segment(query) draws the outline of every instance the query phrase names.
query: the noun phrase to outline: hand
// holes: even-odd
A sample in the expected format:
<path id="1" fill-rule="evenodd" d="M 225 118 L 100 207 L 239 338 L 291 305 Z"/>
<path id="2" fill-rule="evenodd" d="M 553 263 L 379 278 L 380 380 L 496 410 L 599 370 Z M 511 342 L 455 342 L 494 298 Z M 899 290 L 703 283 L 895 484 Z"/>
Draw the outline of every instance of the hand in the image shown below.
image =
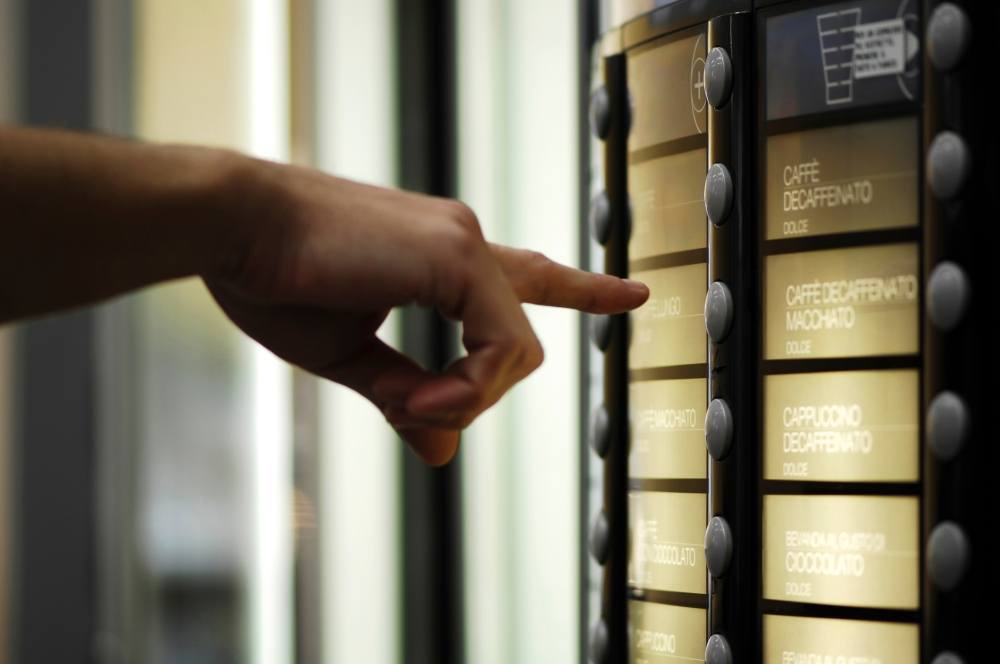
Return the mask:
<path id="1" fill-rule="evenodd" d="M 420 457 L 433 466 L 445 463 L 457 452 L 459 431 L 541 364 L 544 352 L 520 306 L 522 302 L 572 308 L 593 313 L 615 313 L 632 309 L 646 300 L 649 291 L 643 284 L 584 272 L 556 264 L 540 254 L 486 243 L 473 212 L 459 202 L 359 184 L 298 167 L 255 162 L 249 185 L 229 208 L 242 238 L 232 249 L 217 274 L 206 275 L 205 282 L 224 311 L 241 329 L 282 358 L 320 376 L 352 388 L 372 402 Z M 378 339 L 375 333 L 393 307 L 414 303 L 430 307 L 461 323 L 466 355 L 440 373 L 427 370 Z"/>

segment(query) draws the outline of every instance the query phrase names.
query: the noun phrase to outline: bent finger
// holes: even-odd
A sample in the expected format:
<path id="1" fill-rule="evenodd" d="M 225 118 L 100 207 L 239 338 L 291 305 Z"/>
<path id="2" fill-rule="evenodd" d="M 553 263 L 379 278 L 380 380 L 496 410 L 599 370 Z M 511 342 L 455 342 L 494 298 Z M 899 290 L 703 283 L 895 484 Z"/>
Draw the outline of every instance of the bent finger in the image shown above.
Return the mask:
<path id="1" fill-rule="evenodd" d="M 451 460 L 458 451 L 460 430 L 439 418 L 415 416 L 405 412 L 405 403 L 411 393 L 432 382 L 440 382 L 441 377 L 420 367 L 415 361 L 374 337 L 372 341 L 347 360 L 336 365 L 316 370 L 317 374 L 353 389 L 377 406 L 399 435 L 424 462 L 433 466 L 440 466 Z"/>

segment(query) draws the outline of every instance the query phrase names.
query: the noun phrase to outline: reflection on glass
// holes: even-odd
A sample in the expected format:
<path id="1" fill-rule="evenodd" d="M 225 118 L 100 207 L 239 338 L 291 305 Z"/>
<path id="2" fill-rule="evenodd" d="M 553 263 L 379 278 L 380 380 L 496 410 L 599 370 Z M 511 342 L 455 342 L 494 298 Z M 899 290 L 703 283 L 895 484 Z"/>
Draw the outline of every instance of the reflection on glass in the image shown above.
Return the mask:
<path id="1" fill-rule="evenodd" d="M 629 453 L 629 478 L 706 478 L 707 470 L 704 429 L 707 387 L 707 379 L 635 381 L 629 386 L 629 402 L 631 441 Z"/>
<path id="2" fill-rule="evenodd" d="M 628 174 L 632 225 L 629 243 L 629 260 L 687 250 L 707 247 L 707 226 L 704 202 L 704 191 L 707 157 L 706 148 L 652 159 L 630 166 Z"/>
<path id="3" fill-rule="evenodd" d="M 706 494 L 700 493 L 636 492 L 629 493 L 629 506 L 630 554 L 628 570 L 628 583 L 641 589 L 695 593 L 706 593 L 706 569 L 704 553 L 704 536 L 707 523 L 706 512 Z"/>
<path id="4" fill-rule="evenodd" d="M 701 609 L 650 603 L 638 601 L 629 601 L 630 640 L 629 645 L 629 664 L 686 664 L 703 661 L 706 644 L 705 628 L 706 622 L 706 611 Z"/>
<path id="5" fill-rule="evenodd" d="M 631 278 L 644 282 L 650 289 L 650 299 L 631 315 L 631 343 L 629 357 L 629 368 L 642 368 L 704 363 L 707 357 L 707 336 L 704 323 L 704 303 L 707 290 L 707 267 L 704 263 L 686 266 L 631 273 Z"/>
<path id="6" fill-rule="evenodd" d="M 668 141 L 704 133 L 707 129 L 704 72 L 706 52 L 706 39 L 703 33 L 683 39 L 662 41 L 629 53 L 627 71 L 632 105 L 632 124 L 629 135 L 628 151 L 634 151 Z"/>

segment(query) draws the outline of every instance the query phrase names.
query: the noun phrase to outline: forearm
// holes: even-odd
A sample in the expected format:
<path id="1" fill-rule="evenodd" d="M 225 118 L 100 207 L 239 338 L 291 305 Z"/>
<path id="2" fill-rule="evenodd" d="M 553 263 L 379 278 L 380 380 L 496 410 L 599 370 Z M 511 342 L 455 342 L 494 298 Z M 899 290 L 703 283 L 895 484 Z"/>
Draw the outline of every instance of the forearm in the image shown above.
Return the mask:
<path id="1" fill-rule="evenodd" d="M 152 145 L 102 137 L 48 131 L 0 127 L 0 322 L 94 302 L 153 283 L 213 271 L 237 241 L 228 211 L 240 194 L 240 181 L 251 160 L 218 150 Z"/>

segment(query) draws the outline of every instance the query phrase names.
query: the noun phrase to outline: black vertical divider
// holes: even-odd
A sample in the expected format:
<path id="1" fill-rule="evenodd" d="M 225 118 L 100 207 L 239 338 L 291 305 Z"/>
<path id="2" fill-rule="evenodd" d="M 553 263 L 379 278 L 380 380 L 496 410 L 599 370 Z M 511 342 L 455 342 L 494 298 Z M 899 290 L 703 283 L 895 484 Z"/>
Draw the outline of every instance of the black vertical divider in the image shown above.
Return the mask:
<path id="1" fill-rule="evenodd" d="M 459 458 L 442 468 L 429 468 L 407 450 L 403 462 L 403 661 L 412 664 L 460 664 L 464 659 L 463 622 L 463 576 L 461 548 L 461 479 Z M 397 71 L 399 138 L 399 183 L 403 188 L 446 197 L 456 196 L 455 6 L 451 0 L 429 0 L 425 2 L 398 1 L 396 5 Z M 445 367 L 456 356 L 457 340 L 456 327 L 435 312 L 410 306 L 403 314 L 403 351 L 425 366 L 436 369 Z"/>
<path id="2" fill-rule="evenodd" d="M 578 318 L 579 416 L 580 445 L 578 459 L 578 527 L 579 531 L 578 550 L 578 625 L 579 661 L 586 662 L 589 639 L 589 576 L 590 560 L 588 550 L 589 525 L 590 461 L 591 450 L 587 444 L 590 424 L 589 417 L 592 406 L 590 398 L 590 359 L 591 347 L 589 318 L 581 314 Z M 582 269 L 592 269 L 590 253 L 591 241 L 587 220 L 587 213 L 590 202 L 591 162 L 591 134 L 588 115 L 592 72 L 592 47 L 597 37 L 598 8 L 596 0 L 588 0 L 579 5 L 577 33 L 577 95 L 578 125 L 577 129 L 578 169 L 577 191 L 579 216 L 578 261 Z"/>
<path id="3" fill-rule="evenodd" d="M 721 47 L 729 54 L 733 68 L 733 89 L 729 101 L 717 109 L 708 105 L 708 164 L 723 163 L 732 174 L 734 187 L 733 209 L 724 223 L 717 227 L 709 222 L 708 282 L 722 281 L 731 291 L 735 308 L 732 327 L 726 338 L 719 344 L 709 342 L 709 400 L 723 398 L 730 407 L 734 423 L 734 435 L 730 453 L 720 461 L 709 458 L 709 518 L 720 515 L 730 526 L 734 543 L 732 563 L 722 578 L 709 578 L 709 614 L 708 635 L 721 634 L 729 643 L 737 661 L 756 661 L 760 652 L 760 616 L 757 610 L 761 571 L 760 514 L 758 507 L 758 478 L 760 474 L 760 449 L 757 436 L 757 352 L 761 303 L 758 296 L 755 240 L 757 236 L 754 211 L 755 163 L 752 148 L 754 141 L 754 53 L 751 42 L 753 30 L 752 14 L 742 13 L 713 18 L 709 23 L 707 48 Z"/>
<path id="4" fill-rule="evenodd" d="M 602 587 L 602 616 L 609 638 L 606 662 L 625 662 L 628 654 L 627 623 L 627 576 L 628 554 L 627 471 L 629 436 L 627 381 L 629 321 L 626 313 L 611 318 L 611 341 L 604 358 L 604 402 L 609 414 L 611 446 L 604 461 L 603 508 L 608 518 L 610 543 Z M 626 61 L 624 55 L 614 55 L 604 59 L 605 84 L 610 102 L 610 128 L 604 143 L 605 189 L 610 205 L 610 235 L 605 247 L 605 273 L 627 277 L 627 253 L 630 219 L 627 183 L 627 138 L 630 116 L 626 75 Z"/>
<path id="5" fill-rule="evenodd" d="M 90 309 L 26 323 L 17 328 L 15 337 L 14 418 L 12 429 L 12 580 L 10 662 L 90 662 L 96 609 L 95 506 L 95 476 L 96 433 L 93 413 L 96 366 L 93 350 L 96 316 Z M 20 123 L 86 131 L 93 126 L 91 6 L 90 1 L 25 0 L 18 5 L 16 17 L 20 34 Z"/>
<path id="6" fill-rule="evenodd" d="M 995 217 L 1000 204 L 997 180 L 1000 169 L 1000 139 L 994 107 L 984 101 L 980 83 L 995 57 L 993 39 L 987 31 L 1000 21 L 1000 10 L 995 3 L 956 0 L 971 21 L 971 37 L 967 51 L 956 69 L 946 72 L 938 70 L 924 52 L 924 113 L 922 158 L 940 131 L 954 131 L 964 139 L 971 153 L 972 168 L 965 186 L 952 201 L 937 201 L 928 186 L 923 187 L 924 248 L 922 269 L 925 296 L 929 276 L 941 261 L 951 261 L 966 271 L 973 294 L 962 321 L 951 331 L 940 331 L 923 316 L 923 348 L 924 358 L 922 414 L 940 391 L 953 391 L 967 404 L 971 417 L 970 430 L 958 455 L 948 462 L 934 456 L 925 436 L 923 448 L 924 503 L 923 514 L 922 662 L 930 663 L 944 651 L 962 656 L 965 663 L 996 660 L 995 645 L 990 640 L 996 617 L 995 599 L 1000 587 L 995 559 L 995 509 L 997 502 L 994 476 L 998 461 L 995 430 L 990 421 L 995 406 L 995 307 L 976 303 L 991 301 L 996 280 L 996 247 L 993 230 L 982 220 Z M 936 525 L 946 520 L 956 523 L 968 537 L 970 564 L 953 590 L 937 589 L 927 573 L 927 542 Z M 942 2 L 923 2 L 924 25 Z"/>

